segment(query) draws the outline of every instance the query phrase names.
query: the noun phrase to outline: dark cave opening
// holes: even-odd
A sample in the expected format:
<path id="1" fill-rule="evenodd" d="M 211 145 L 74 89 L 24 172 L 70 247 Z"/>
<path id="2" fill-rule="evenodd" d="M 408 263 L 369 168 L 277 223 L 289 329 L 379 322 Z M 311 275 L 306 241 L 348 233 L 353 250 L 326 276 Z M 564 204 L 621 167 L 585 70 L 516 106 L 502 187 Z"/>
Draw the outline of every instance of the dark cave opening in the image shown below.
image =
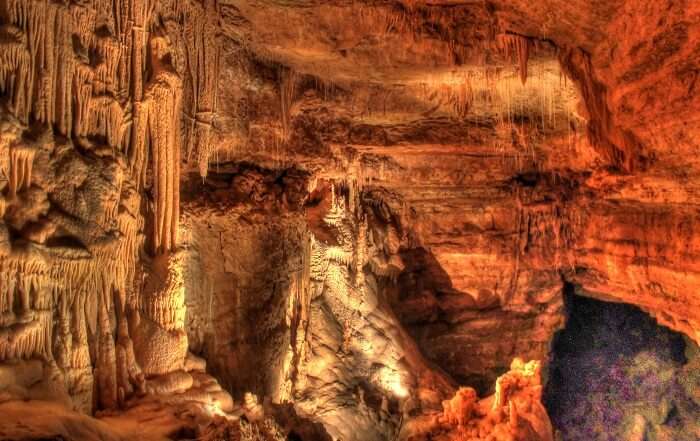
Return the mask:
<path id="1" fill-rule="evenodd" d="M 569 285 L 565 292 L 568 324 L 555 335 L 551 348 L 548 380 L 544 390 L 543 400 L 557 431 L 557 439 L 567 441 L 617 441 L 622 440 L 645 441 L 700 441 L 700 352 L 697 345 L 682 335 L 660 325 L 650 316 L 638 308 L 627 304 L 605 302 L 578 295 L 581 291 Z"/>

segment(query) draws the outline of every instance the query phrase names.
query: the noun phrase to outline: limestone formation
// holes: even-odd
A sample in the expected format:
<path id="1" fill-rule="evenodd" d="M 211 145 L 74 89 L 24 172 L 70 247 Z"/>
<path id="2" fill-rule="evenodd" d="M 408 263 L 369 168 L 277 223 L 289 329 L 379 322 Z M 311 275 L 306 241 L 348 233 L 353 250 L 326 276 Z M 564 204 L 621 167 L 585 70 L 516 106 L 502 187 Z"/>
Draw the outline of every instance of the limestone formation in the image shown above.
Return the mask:
<path id="1" fill-rule="evenodd" d="M 566 390 L 566 379 L 557 377 L 575 358 L 561 360 L 551 344 L 578 322 L 564 301 L 571 292 L 605 301 L 631 304 L 685 339 L 671 339 L 683 354 L 666 368 L 683 379 L 661 398 L 659 415 L 638 407 L 612 426 L 632 439 L 696 438 L 695 349 L 700 341 L 700 210 L 699 114 L 700 6 L 692 1 L 492 0 L 487 1 L 421 0 L 351 1 L 339 0 L 1 0 L 0 5 L 0 439 L 201 439 L 377 441 L 390 440 L 552 440 L 559 435 L 604 439 L 601 430 L 578 427 L 540 391 L 549 380 Z M 605 372 L 630 378 L 648 371 L 638 367 Z"/>

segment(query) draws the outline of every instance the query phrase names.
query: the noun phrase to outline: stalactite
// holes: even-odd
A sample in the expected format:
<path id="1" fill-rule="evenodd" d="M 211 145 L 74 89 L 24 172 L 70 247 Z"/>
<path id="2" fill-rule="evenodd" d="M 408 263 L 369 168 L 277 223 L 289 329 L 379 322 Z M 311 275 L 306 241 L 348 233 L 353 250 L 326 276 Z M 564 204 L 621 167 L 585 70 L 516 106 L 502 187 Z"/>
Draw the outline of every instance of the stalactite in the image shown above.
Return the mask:
<path id="1" fill-rule="evenodd" d="M 52 341 L 53 316 L 52 311 L 34 311 L 31 321 L 22 322 L 0 329 L 0 360 L 8 360 L 29 359 L 34 357 L 38 357 L 45 360 L 51 359 L 51 351 L 49 346 Z"/>
<path id="2" fill-rule="evenodd" d="M 221 51 L 218 37 L 219 27 L 219 19 L 218 0 L 205 0 L 202 5 L 192 5 L 188 2 L 182 2 L 183 30 L 183 38 L 185 42 L 186 57 L 189 87 L 184 99 L 190 99 L 186 108 L 192 109 L 194 113 L 187 116 L 188 121 L 185 125 L 185 131 L 184 136 L 187 147 L 187 157 L 188 163 L 193 151 L 197 156 L 200 175 L 206 178 L 211 154 L 211 133 L 218 108 L 218 86 Z"/>
<path id="3" fill-rule="evenodd" d="M 531 42 L 529 38 L 523 36 L 512 34 L 502 34 L 498 36 L 497 43 L 506 58 L 516 57 L 519 67 L 520 78 L 523 85 L 526 83 L 528 75 L 528 64 L 530 53 Z"/>
<path id="4" fill-rule="evenodd" d="M 96 94 L 100 94 L 109 93 L 116 96 L 119 93 L 118 88 L 119 81 L 118 72 L 120 61 L 124 53 L 124 47 L 118 40 L 112 37 L 102 37 L 97 39 L 96 49 L 99 54 L 102 61 L 97 67 L 95 71 L 95 82 L 94 86 Z"/>
<path id="5" fill-rule="evenodd" d="M 13 113 L 24 123 L 28 123 L 29 104 L 27 101 L 28 77 L 30 69 L 31 58 L 30 54 L 26 48 L 26 34 L 19 29 L 5 25 L 0 31 L 0 43 L 0 86 L 0 90 L 8 95 Z"/>
<path id="6" fill-rule="evenodd" d="M 73 73 L 76 63 L 72 48 L 72 43 L 70 37 L 73 23 L 71 18 L 63 9 L 56 14 L 56 36 L 54 40 L 55 47 L 54 52 L 53 66 L 51 68 L 54 80 L 53 90 L 50 92 L 50 97 L 49 101 L 53 102 L 53 121 L 49 120 L 55 124 L 60 134 L 69 135 L 73 120 L 72 111 L 72 94 Z"/>
<path id="7" fill-rule="evenodd" d="M 148 20 L 152 13 L 155 6 L 153 0 L 145 0 L 132 3 L 128 14 L 125 13 L 124 25 L 130 29 L 125 28 L 125 32 L 131 30 L 131 35 L 122 37 L 126 42 L 131 43 L 130 72 L 124 64 L 124 72 L 129 72 L 130 93 L 132 100 L 132 119 L 131 138 L 128 151 L 131 174 L 137 184 L 136 189 L 140 190 L 145 185 L 146 177 L 146 167 L 148 159 L 148 105 L 142 101 L 144 97 L 144 76 L 147 54 L 147 43 L 148 35 L 147 28 Z"/>
<path id="8" fill-rule="evenodd" d="M 73 89 L 75 93 L 75 108 L 73 124 L 73 132 L 76 137 L 85 137 L 88 133 L 91 108 L 90 104 L 92 93 L 93 70 L 89 65 L 80 63 L 75 67 Z"/>
<path id="9" fill-rule="evenodd" d="M 104 95 L 100 96 L 93 96 L 90 100 L 89 120 L 85 130 L 85 135 L 96 136 L 104 136 L 108 144 L 113 148 L 117 148 L 123 144 L 126 128 L 124 124 L 124 112 L 122 106 L 113 98 L 109 96 Z"/>
<path id="10" fill-rule="evenodd" d="M 18 192 L 30 187 L 31 185 L 32 170 L 35 150 L 26 146 L 21 145 L 10 147 L 10 154 L 9 195 L 12 199 Z"/>
<path id="11" fill-rule="evenodd" d="M 153 249 L 156 254 L 174 250 L 176 246 L 179 217 L 180 146 L 181 80 L 167 63 L 169 52 L 165 39 L 157 37 L 151 40 L 153 55 L 154 75 L 146 90 L 144 104 L 144 109 L 147 116 L 149 141 L 151 145 L 154 182 L 155 214 Z"/>
<path id="12" fill-rule="evenodd" d="M 52 69 L 54 65 L 55 49 L 55 32 L 51 32 L 46 30 L 54 30 L 56 25 L 57 5 L 48 5 L 44 11 L 42 26 L 43 34 L 41 49 L 39 58 L 35 63 L 35 67 L 38 71 L 36 93 L 36 97 L 33 107 L 34 116 L 36 120 L 45 123 L 55 121 L 54 111 L 53 94 L 55 82 L 55 78 L 52 74 Z"/>
<path id="13" fill-rule="evenodd" d="M 286 68 L 282 68 L 280 72 L 280 107 L 282 127 L 282 134 L 284 141 L 288 140 L 291 133 L 290 121 L 291 117 L 290 113 L 297 90 L 299 80 L 299 76 L 294 70 Z"/>
<path id="14" fill-rule="evenodd" d="M 352 261 L 352 254 L 340 247 L 328 247 L 326 250 L 326 258 L 344 265 L 349 266 Z"/>
<path id="15" fill-rule="evenodd" d="M 83 137 L 88 135 L 106 136 L 113 141 L 121 123 L 114 118 L 99 131 L 90 130 L 88 124 L 90 112 L 96 109 L 91 101 L 93 92 L 108 93 L 114 96 L 118 94 L 118 69 L 121 63 L 124 44 L 111 37 L 95 37 L 96 9 L 77 5 L 65 5 L 34 0 L 23 1 L 11 0 L 6 3 L 4 12 L 10 25 L 5 25 L 0 33 L 4 44 L 0 45 L 0 88 L 10 96 L 13 112 L 22 122 L 27 123 L 30 113 L 38 121 L 54 125 L 61 135 Z M 91 50 L 98 56 L 91 60 Z M 98 2 L 95 6 L 99 9 L 104 7 Z M 116 115 L 115 109 L 110 110 L 111 115 Z"/>
<path id="16" fill-rule="evenodd" d="M 0 3 L 0 91 L 20 130 L 41 125 L 66 138 L 65 146 L 79 139 L 87 140 L 84 146 L 101 148 L 106 144 L 114 149 L 114 162 L 100 155 L 99 165 L 109 164 L 109 182 L 99 181 L 100 195 L 87 201 L 90 211 L 100 211 L 88 219 L 65 219 L 68 232 L 90 230 L 84 249 L 58 246 L 3 250 L 0 256 L 0 360 L 35 358 L 51 361 L 54 352 L 75 406 L 86 412 L 93 411 L 93 382 L 97 379 L 97 400 L 102 407 L 112 407 L 139 388 L 139 373 L 121 309 L 116 336 L 111 315 L 115 310 L 110 303 L 113 290 L 124 296 L 136 296 L 134 287 L 143 240 L 143 221 L 139 213 L 141 193 L 146 183 L 146 167 L 153 164 L 153 190 L 156 201 L 153 242 L 156 253 L 172 251 L 176 246 L 179 211 L 180 128 L 182 87 L 166 49 L 165 40 L 150 33 L 157 1 L 96 0 L 91 2 L 48 2 L 44 0 L 8 0 Z M 4 127 L 0 139 L 0 167 L 8 179 L 7 196 L 0 196 L 0 215 L 7 204 L 21 203 L 23 198 L 13 199 L 31 186 L 35 152 L 41 151 L 17 141 L 20 136 L 9 136 Z M 201 26 L 208 33 L 192 56 L 199 75 L 196 81 L 198 118 L 204 120 L 217 109 L 216 88 L 219 56 L 218 48 L 211 44 L 219 26 L 210 26 L 214 10 Z M 184 297 L 175 296 L 158 304 L 150 312 L 172 328 L 184 328 Z M 132 171 L 136 189 L 122 185 L 127 172 Z M 123 170 L 120 157 L 121 149 L 128 158 L 127 170 Z M 207 145 L 206 136 L 198 131 L 191 135 Z M 190 15 L 203 8 L 192 2 Z M 41 189 L 43 181 L 36 179 L 35 189 Z"/>
<path id="17" fill-rule="evenodd" d="M 25 54 L 22 61 L 15 55 L 6 52 L 13 50 L 11 45 L 2 45 L 2 70 L 16 70 L 11 81 L 21 82 L 23 86 L 21 95 L 10 91 L 13 112 L 22 122 L 27 123 L 31 112 L 38 121 L 53 123 L 58 122 L 57 126 L 62 134 L 69 135 L 71 126 L 71 99 L 70 84 L 73 80 L 72 69 L 74 58 L 71 36 L 76 27 L 76 20 L 71 13 L 71 7 L 36 1 L 21 1 L 13 0 L 6 3 L 4 12 L 8 22 L 16 26 L 15 35 L 21 35 L 17 49 Z M 7 78 L 0 78 L 0 83 L 5 91 L 16 86 L 8 83 Z"/>

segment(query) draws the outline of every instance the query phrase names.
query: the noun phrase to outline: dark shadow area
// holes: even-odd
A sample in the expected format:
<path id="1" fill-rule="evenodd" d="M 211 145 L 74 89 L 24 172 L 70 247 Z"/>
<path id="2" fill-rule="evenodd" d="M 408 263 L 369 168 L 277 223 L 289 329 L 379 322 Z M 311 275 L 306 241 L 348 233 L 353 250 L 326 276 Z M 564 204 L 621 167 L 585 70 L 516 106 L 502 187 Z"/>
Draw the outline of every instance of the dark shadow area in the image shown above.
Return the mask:
<path id="1" fill-rule="evenodd" d="M 697 346 L 680 334 L 658 325 L 652 317 L 632 305 L 603 302 L 576 295 L 574 286 L 567 286 L 565 296 L 568 320 L 565 328 L 556 334 L 552 346 L 548 382 L 545 388 L 543 400 L 555 427 L 559 431 L 558 438 L 567 441 L 616 441 L 620 440 L 651 441 L 696 441 L 700 439 L 700 359 Z"/>
<path id="2" fill-rule="evenodd" d="M 297 414 L 293 406 L 287 403 L 287 404 L 274 405 L 270 408 L 266 409 L 284 429 L 288 432 L 287 437 L 287 441 L 331 441 L 331 437 L 327 432 L 323 425 L 317 422 L 312 421 Z"/>
<path id="3" fill-rule="evenodd" d="M 385 291 L 393 309 L 402 324 L 414 339 L 427 359 L 449 374 L 459 384 L 474 387 L 481 396 L 493 393 L 496 378 L 507 371 L 514 356 L 530 357 L 529 353 L 522 353 L 513 349 L 512 336 L 522 338 L 521 329 L 534 329 L 535 314 L 520 314 L 505 310 L 500 305 L 498 296 L 492 292 L 465 293 L 455 288 L 449 275 L 435 256 L 428 248 L 401 248 L 400 254 L 405 266 L 396 283 L 388 285 Z M 486 355 L 483 349 L 486 345 L 494 349 Z M 530 345 L 533 350 L 547 351 L 545 347 L 538 349 Z"/>

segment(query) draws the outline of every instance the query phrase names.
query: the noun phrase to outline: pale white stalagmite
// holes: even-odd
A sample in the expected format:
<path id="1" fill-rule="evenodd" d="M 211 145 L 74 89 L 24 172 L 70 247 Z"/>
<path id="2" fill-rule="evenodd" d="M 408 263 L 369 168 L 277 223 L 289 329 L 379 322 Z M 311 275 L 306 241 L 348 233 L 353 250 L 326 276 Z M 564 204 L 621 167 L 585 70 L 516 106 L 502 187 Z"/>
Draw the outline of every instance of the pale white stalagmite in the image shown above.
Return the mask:
<path id="1" fill-rule="evenodd" d="M 160 283 L 156 283 L 153 289 L 146 288 L 140 303 L 140 310 L 142 314 L 167 331 L 184 330 L 186 306 L 185 307 L 184 284 L 181 259 L 175 254 L 170 255 L 158 257 L 153 272 L 159 275 Z"/>
<path id="2" fill-rule="evenodd" d="M 175 391 L 181 392 L 192 387 L 191 377 L 187 375 L 183 384 L 180 373 L 184 368 L 187 355 L 187 336 L 184 330 L 184 295 L 180 256 L 174 252 L 169 254 L 156 256 L 139 301 L 137 316 L 133 331 L 134 341 L 133 349 L 135 358 L 148 378 L 144 385 L 146 392 L 157 394 L 169 393 Z"/>
<path id="3" fill-rule="evenodd" d="M 383 303 L 379 286 L 383 277 L 366 264 L 378 255 L 398 251 L 398 232 L 380 224 L 374 226 L 375 233 L 370 232 L 367 209 L 361 202 L 361 189 L 353 181 L 330 184 L 330 207 L 323 217 L 323 223 L 332 230 L 336 245 L 326 244 L 311 235 L 309 265 L 310 314 L 312 318 L 308 323 L 307 341 L 297 349 L 304 357 L 291 359 L 296 363 L 299 374 L 291 391 L 301 413 L 313 413 L 321 401 L 330 409 L 319 418 L 333 437 L 351 440 L 384 439 L 396 435 L 398 419 L 388 412 L 390 400 L 400 402 L 409 396 L 420 396 L 420 388 L 432 388 L 434 397 L 453 392 L 447 378 L 432 372 L 398 321 Z M 385 403 L 378 409 L 371 409 L 364 400 L 365 389 L 382 398 Z M 394 277 L 393 264 L 387 256 L 382 256 L 378 271 Z M 366 382 L 356 391 L 342 385 L 354 383 L 362 375 Z M 423 395 L 418 404 L 427 408 L 440 404 Z M 353 421 L 352 430 L 348 431 L 346 421 Z"/>

